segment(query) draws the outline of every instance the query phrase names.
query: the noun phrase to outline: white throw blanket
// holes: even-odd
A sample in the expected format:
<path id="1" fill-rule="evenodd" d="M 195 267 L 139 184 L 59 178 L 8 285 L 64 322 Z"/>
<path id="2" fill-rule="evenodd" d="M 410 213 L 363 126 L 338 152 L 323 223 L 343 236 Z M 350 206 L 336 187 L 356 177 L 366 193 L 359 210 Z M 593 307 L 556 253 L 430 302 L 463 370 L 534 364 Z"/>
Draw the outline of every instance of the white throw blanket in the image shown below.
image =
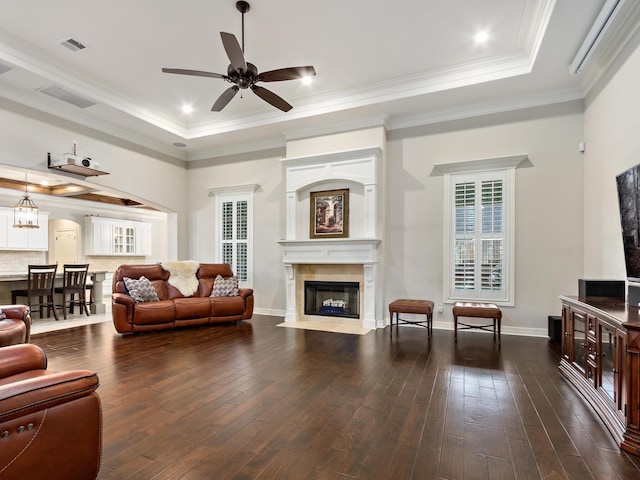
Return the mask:
<path id="1" fill-rule="evenodd" d="M 200 263 L 192 260 L 188 260 L 186 261 L 174 261 L 164 262 L 161 264 L 164 269 L 170 272 L 168 283 L 178 289 L 184 297 L 192 296 L 198 289 L 199 283 L 196 274 Z"/>

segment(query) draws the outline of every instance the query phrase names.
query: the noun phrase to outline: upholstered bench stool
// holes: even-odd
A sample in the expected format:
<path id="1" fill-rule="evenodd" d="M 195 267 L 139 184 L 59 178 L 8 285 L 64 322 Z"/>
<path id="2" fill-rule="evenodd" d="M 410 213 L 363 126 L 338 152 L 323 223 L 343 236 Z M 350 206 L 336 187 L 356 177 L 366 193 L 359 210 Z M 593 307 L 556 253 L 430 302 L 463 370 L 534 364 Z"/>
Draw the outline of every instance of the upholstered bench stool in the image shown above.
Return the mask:
<path id="1" fill-rule="evenodd" d="M 501 323 L 502 313 L 499 307 L 494 304 L 480 303 L 476 303 L 456 302 L 453 307 L 454 325 L 454 338 L 457 343 L 458 324 L 460 324 L 460 329 L 478 329 L 490 331 L 491 326 L 493 330 L 494 342 L 496 341 L 496 323 L 497 325 L 497 340 L 499 345 L 501 342 Z M 493 324 L 484 325 L 470 324 L 463 323 L 458 321 L 458 317 L 480 318 L 493 319 Z"/>
<path id="2" fill-rule="evenodd" d="M 390 335 L 392 335 L 394 315 L 395 313 L 396 323 L 396 327 L 401 323 L 418 325 L 427 328 L 428 334 L 431 337 L 432 329 L 432 321 L 434 302 L 429 300 L 397 299 L 389 304 L 390 320 L 391 326 Z M 399 313 L 426 315 L 426 320 L 410 320 L 400 319 Z"/>

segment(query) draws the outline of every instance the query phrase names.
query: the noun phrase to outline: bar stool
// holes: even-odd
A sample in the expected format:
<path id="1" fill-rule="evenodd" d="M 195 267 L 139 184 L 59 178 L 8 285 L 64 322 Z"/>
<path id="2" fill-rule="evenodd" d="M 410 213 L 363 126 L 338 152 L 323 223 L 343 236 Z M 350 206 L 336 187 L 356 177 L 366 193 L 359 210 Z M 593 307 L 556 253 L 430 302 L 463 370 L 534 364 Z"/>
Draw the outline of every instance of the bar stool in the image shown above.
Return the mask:
<path id="1" fill-rule="evenodd" d="M 86 282 L 89 264 L 65 264 L 63 267 L 63 287 L 55 287 L 55 293 L 62 294 L 62 306 L 65 320 L 67 317 L 67 305 L 69 308 L 69 313 L 73 314 L 74 306 L 78 304 L 81 315 L 84 312 L 88 317 L 90 315 L 86 300 Z M 76 299 L 76 294 L 79 297 Z M 69 297 L 67 302 L 67 295 Z"/>
<path id="2" fill-rule="evenodd" d="M 49 317 L 52 310 L 56 321 L 58 318 L 54 301 L 54 284 L 57 268 L 57 264 L 51 265 L 28 265 L 27 289 L 22 289 L 12 290 L 12 304 L 17 304 L 17 297 L 25 297 L 32 313 L 36 311 L 34 307 L 37 307 L 41 318 L 43 317 L 43 308 L 47 307 L 47 317 Z M 37 303 L 34 302 L 33 298 L 38 298 Z"/>

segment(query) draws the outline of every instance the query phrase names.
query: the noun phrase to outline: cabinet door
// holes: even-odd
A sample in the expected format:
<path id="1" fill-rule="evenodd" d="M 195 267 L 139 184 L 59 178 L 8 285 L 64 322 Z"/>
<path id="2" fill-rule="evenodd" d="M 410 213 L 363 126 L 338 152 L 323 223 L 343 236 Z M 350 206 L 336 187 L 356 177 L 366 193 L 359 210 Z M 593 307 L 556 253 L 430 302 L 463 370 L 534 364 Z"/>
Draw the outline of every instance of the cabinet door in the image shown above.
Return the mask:
<path id="1" fill-rule="evenodd" d="M 39 229 L 28 229 L 27 237 L 28 241 L 28 246 L 29 250 L 48 250 L 48 218 L 49 214 L 44 212 L 40 212 L 39 225 Z"/>
<path id="2" fill-rule="evenodd" d="M 136 254 L 136 229 L 132 226 L 124 226 L 124 249 L 126 254 Z"/>
<path id="3" fill-rule="evenodd" d="M 38 220 L 39 228 L 13 228 L 13 215 L 4 215 L 4 226 L 6 234 L 6 242 L 4 246 L 8 249 L 23 250 L 48 250 L 48 213 L 44 212 L 38 212 L 39 219 Z"/>
<path id="4" fill-rule="evenodd" d="M 600 374 L 599 381 L 599 391 L 603 397 L 613 405 L 617 411 L 624 411 L 624 387 L 622 382 L 625 357 L 625 336 L 622 332 L 611 325 L 599 321 L 599 333 L 600 337 L 599 346 L 599 370 Z"/>
<path id="5" fill-rule="evenodd" d="M 572 332 L 573 331 L 571 310 L 569 306 L 563 305 L 562 316 L 562 329 L 563 333 L 562 338 L 562 356 L 566 361 L 571 362 L 572 356 L 573 356 L 572 351 L 573 347 Z"/>
<path id="6" fill-rule="evenodd" d="M 86 239 L 85 246 L 87 255 L 109 255 L 113 253 L 112 240 L 112 224 L 108 220 L 96 217 L 86 217 L 85 224 L 86 233 L 85 231 Z"/>
<path id="7" fill-rule="evenodd" d="M 599 387 L 599 361 L 598 356 L 599 349 L 598 345 L 599 339 L 599 333 L 598 320 L 593 315 L 587 314 L 586 319 L 587 326 L 586 329 L 586 376 L 594 388 Z"/>
<path id="8" fill-rule="evenodd" d="M 135 239 L 136 243 L 136 247 L 135 251 L 137 255 L 151 255 L 151 224 L 146 222 L 141 222 L 136 225 L 136 235 Z"/>
<path id="9" fill-rule="evenodd" d="M 587 346 L 586 342 L 587 338 L 586 336 L 587 322 L 586 315 L 571 309 L 572 325 L 572 356 L 571 360 L 575 367 L 581 371 L 585 373 L 586 361 L 587 356 L 586 351 Z"/>
<path id="10" fill-rule="evenodd" d="M 8 222 L 7 217 L 10 215 L 6 212 L 0 210 L 0 248 L 3 248 L 7 247 L 7 238 Z"/>
<path id="11" fill-rule="evenodd" d="M 24 228 L 13 228 L 13 217 L 9 215 L 6 219 L 7 225 L 7 247 L 10 249 L 20 249 L 20 250 L 28 248 L 28 229 Z"/>

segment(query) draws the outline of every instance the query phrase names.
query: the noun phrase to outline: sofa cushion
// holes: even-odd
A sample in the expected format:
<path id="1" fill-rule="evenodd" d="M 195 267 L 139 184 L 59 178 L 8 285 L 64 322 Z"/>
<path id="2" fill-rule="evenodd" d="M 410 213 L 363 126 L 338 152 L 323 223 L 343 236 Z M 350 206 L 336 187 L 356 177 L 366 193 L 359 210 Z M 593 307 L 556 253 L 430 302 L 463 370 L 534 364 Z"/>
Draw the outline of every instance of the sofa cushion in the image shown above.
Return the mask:
<path id="1" fill-rule="evenodd" d="M 241 315 L 244 313 L 245 306 L 244 300 L 241 296 L 229 296 L 225 297 L 210 297 L 211 307 L 211 317 L 227 317 Z"/>
<path id="2" fill-rule="evenodd" d="M 143 276 L 138 279 L 134 279 L 127 277 L 123 279 L 128 292 L 135 303 L 150 302 L 154 302 L 159 301 L 159 297 L 151 281 Z"/>
<path id="3" fill-rule="evenodd" d="M 162 300 L 155 302 L 137 303 L 135 307 L 134 314 L 133 323 L 137 325 L 148 325 L 174 323 L 176 316 L 176 309 L 173 300 Z"/>
<path id="4" fill-rule="evenodd" d="M 176 311 L 176 319 L 179 320 L 189 319 L 206 318 L 210 317 L 211 313 L 211 303 L 208 298 L 194 297 L 188 298 L 177 298 L 173 299 Z"/>
<path id="5" fill-rule="evenodd" d="M 225 279 L 219 274 L 215 279 L 210 297 L 237 296 L 238 294 L 238 280 L 236 276 L 233 276 Z"/>

